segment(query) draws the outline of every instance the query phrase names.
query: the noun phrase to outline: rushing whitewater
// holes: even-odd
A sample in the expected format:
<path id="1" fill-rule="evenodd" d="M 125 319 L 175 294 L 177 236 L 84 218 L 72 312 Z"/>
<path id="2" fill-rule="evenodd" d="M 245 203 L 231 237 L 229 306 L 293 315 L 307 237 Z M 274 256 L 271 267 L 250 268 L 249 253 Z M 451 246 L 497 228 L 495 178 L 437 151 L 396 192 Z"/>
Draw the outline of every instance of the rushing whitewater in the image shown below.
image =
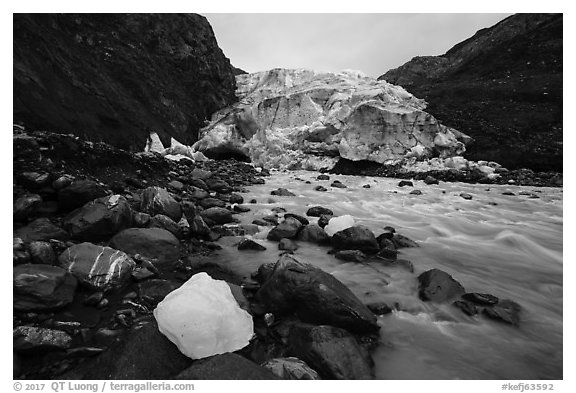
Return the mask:
<path id="1" fill-rule="evenodd" d="M 376 377 L 380 379 L 562 379 L 562 265 L 563 189 L 455 183 L 430 185 L 414 180 L 414 188 L 422 190 L 422 195 L 410 195 L 411 187 L 397 187 L 398 179 L 345 176 L 332 176 L 329 181 L 317 181 L 315 172 L 276 173 L 264 185 L 252 186 L 246 199 L 255 198 L 259 203 L 249 205 L 252 211 L 239 217 L 244 224 L 272 213 L 271 209 L 280 205 L 290 212 L 303 215 L 310 206 L 322 205 L 333 210 L 335 215 L 351 214 L 357 224 L 367 225 L 377 235 L 388 225 L 419 243 L 419 248 L 403 249 L 398 257 L 412 261 L 414 273 L 400 267 L 386 267 L 375 262 L 367 263 L 343 262 L 327 254 L 328 248 L 301 242 L 295 256 L 334 275 L 345 284 L 365 303 L 382 301 L 397 308 L 393 313 L 379 317 L 381 341 L 372 355 L 376 365 Z M 421 301 L 417 294 L 417 275 L 431 268 L 441 269 L 449 273 L 470 292 L 482 292 L 518 302 L 522 307 L 520 327 L 516 327 L 492 320 L 482 315 L 470 317 L 450 304 L 435 304 Z M 262 231 L 252 237 L 268 248 L 263 252 L 249 252 L 249 258 L 239 258 L 232 238 L 222 238 L 220 257 L 247 275 L 263 262 L 275 262 L 278 257 L 277 243 L 265 240 L 269 227 L 261 227 Z M 283 186 L 294 193 L 294 197 L 271 196 L 270 191 Z M 349 188 L 331 188 L 330 183 L 337 178 Z M 328 188 L 327 192 L 314 191 L 313 187 L 320 184 Z M 472 201 L 459 196 L 463 192 L 472 195 Z M 502 195 L 509 190 L 516 196 Z"/>

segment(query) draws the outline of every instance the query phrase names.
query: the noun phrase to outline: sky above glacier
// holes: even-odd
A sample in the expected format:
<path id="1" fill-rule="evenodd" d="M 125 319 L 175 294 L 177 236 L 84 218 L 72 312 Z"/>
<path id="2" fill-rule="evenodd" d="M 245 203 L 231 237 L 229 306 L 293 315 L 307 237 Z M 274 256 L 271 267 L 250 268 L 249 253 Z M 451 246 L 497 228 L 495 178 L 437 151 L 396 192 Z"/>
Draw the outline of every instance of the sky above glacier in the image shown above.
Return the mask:
<path id="1" fill-rule="evenodd" d="M 390 69 L 400 66 L 415 56 L 443 54 L 454 45 L 470 37 L 480 29 L 492 26 L 511 14 L 494 13 L 446 14 L 388 14 L 382 13 L 360 14 L 295 14 L 281 13 L 271 14 L 253 13 L 249 14 L 203 13 L 211 24 L 220 47 L 234 66 L 249 72 L 254 72 L 277 68 L 309 68 L 322 71 L 359 70 L 370 76 L 378 77 Z"/>

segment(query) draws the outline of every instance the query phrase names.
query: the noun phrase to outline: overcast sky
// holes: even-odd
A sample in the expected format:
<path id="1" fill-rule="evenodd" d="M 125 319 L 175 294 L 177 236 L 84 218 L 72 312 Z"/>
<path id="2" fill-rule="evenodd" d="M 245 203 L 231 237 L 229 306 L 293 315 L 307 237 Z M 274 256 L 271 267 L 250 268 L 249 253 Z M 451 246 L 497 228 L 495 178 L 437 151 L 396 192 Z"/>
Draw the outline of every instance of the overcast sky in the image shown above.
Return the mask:
<path id="1" fill-rule="evenodd" d="M 210 21 L 220 47 L 234 66 L 249 72 L 254 72 L 277 68 L 309 68 L 322 71 L 339 71 L 345 69 L 359 70 L 373 77 L 378 77 L 389 69 L 398 67 L 418 55 L 441 55 L 457 43 L 471 36 L 479 29 L 492 26 L 511 14 L 231 14 L 204 14 Z"/>

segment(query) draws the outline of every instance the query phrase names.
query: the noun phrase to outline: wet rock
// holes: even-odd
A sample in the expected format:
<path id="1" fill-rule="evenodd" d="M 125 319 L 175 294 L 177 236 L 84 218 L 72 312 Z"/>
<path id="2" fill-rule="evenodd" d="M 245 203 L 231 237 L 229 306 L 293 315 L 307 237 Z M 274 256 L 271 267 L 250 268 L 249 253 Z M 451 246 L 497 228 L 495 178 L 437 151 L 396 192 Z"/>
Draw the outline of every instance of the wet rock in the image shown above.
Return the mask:
<path id="1" fill-rule="evenodd" d="M 233 207 L 233 211 L 241 213 L 245 213 L 251 211 L 251 209 L 245 206 L 239 205 L 234 205 Z"/>
<path id="2" fill-rule="evenodd" d="M 209 193 L 205 190 L 201 188 L 197 187 L 191 187 L 190 192 L 189 190 L 188 194 L 192 199 L 196 200 L 200 200 L 209 197 Z"/>
<path id="3" fill-rule="evenodd" d="M 509 196 L 514 196 L 516 195 L 512 192 L 508 191 L 504 192 L 503 191 L 502 195 Z"/>
<path id="4" fill-rule="evenodd" d="M 139 282 L 155 277 L 156 275 L 155 273 L 151 271 L 144 267 L 142 267 L 138 266 L 132 270 L 131 276 L 134 281 Z"/>
<path id="5" fill-rule="evenodd" d="M 367 189 L 371 188 L 370 184 L 366 184 L 362 186 L 362 188 L 366 188 Z"/>
<path id="6" fill-rule="evenodd" d="M 409 193 L 411 195 L 422 195 L 422 191 L 420 190 L 414 190 Z"/>
<path id="7" fill-rule="evenodd" d="M 158 228 L 166 230 L 173 234 L 174 236 L 179 237 L 180 235 L 180 229 L 179 225 L 167 216 L 160 214 L 158 214 L 150 219 L 149 228 Z"/>
<path id="8" fill-rule="evenodd" d="M 283 358 L 277 358 L 271 359 L 262 364 L 262 367 L 266 368 L 272 372 L 275 375 L 281 379 L 288 380 L 319 380 L 321 379 L 317 372 L 311 368 L 303 361 L 294 357 L 287 357 Z"/>
<path id="9" fill-rule="evenodd" d="M 50 265 L 54 265 L 56 261 L 56 255 L 53 249 L 51 244 L 48 242 L 35 241 L 30 243 L 28 247 L 33 263 Z"/>
<path id="10" fill-rule="evenodd" d="M 325 228 L 329 223 L 329 221 L 334 217 L 331 215 L 321 214 L 318 220 L 318 224 L 321 228 L 325 229 Z"/>
<path id="11" fill-rule="evenodd" d="M 221 207 L 212 207 L 201 212 L 200 214 L 207 224 L 213 223 L 217 225 L 220 225 L 233 222 L 234 220 L 231 211 Z"/>
<path id="12" fill-rule="evenodd" d="M 13 348 L 16 352 L 30 355 L 33 354 L 40 354 L 52 351 L 63 351 L 71 347 L 72 338 L 69 334 L 63 331 L 31 326 L 18 326 L 13 331 Z"/>
<path id="13" fill-rule="evenodd" d="M 149 187 L 142 192 L 140 210 L 153 216 L 160 214 L 170 217 L 173 221 L 178 222 L 182 215 L 182 211 L 180 205 L 170 194 L 166 189 L 159 187 Z"/>
<path id="14" fill-rule="evenodd" d="M 268 226 L 269 224 L 270 223 L 262 219 L 256 219 L 252 221 L 252 224 L 260 226 Z"/>
<path id="15" fill-rule="evenodd" d="M 472 195 L 471 195 L 467 193 L 461 193 L 460 196 L 461 197 L 466 200 L 470 200 L 473 199 Z"/>
<path id="16" fill-rule="evenodd" d="M 479 293 L 466 293 L 462 295 L 462 299 L 466 300 L 475 304 L 486 306 L 496 305 L 499 301 L 497 297 L 489 294 Z"/>
<path id="17" fill-rule="evenodd" d="M 379 329 L 374 316 L 347 287 L 331 275 L 312 265 L 300 262 L 288 255 L 284 255 L 277 262 L 272 273 L 264 283 L 256 295 L 256 300 L 263 304 L 266 312 L 290 313 L 295 312 L 302 321 L 321 324 L 329 324 L 347 329 L 352 332 L 362 333 L 375 331 Z"/>
<path id="18" fill-rule="evenodd" d="M 173 378 L 176 380 L 272 380 L 279 379 L 272 372 L 235 353 L 224 353 L 194 362 L 191 366 Z"/>
<path id="19" fill-rule="evenodd" d="M 180 244 L 177 238 L 171 233 L 163 229 L 157 228 L 130 228 L 122 231 L 115 235 L 110 241 L 110 245 L 115 248 L 130 254 L 140 254 L 161 264 L 174 262 L 178 260 L 180 255 Z"/>
<path id="20" fill-rule="evenodd" d="M 274 228 L 268 233 L 267 240 L 278 241 L 283 238 L 291 239 L 295 238 L 302 227 L 301 222 L 296 219 L 292 218 L 288 218 Z"/>
<path id="21" fill-rule="evenodd" d="M 138 286 L 138 295 L 141 300 L 152 306 L 155 306 L 165 298 L 167 294 L 173 291 L 178 288 L 178 285 L 170 281 L 162 279 L 151 279 L 141 282 Z"/>
<path id="22" fill-rule="evenodd" d="M 55 266 L 34 264 L 17 265 L 13 269 L 13 306 L 14 310 L 23 311 L 38 311 L 51 310 L 61 308 L 67 305 L 73 301 L 77 284 L 77 280 L 63 269 Z"/>
<path id="23" fill-rule="evenodd" d="M 295 194 L 284 188 L 278 188 L 277 190 L 273 190 L 271 193 L 271 195 L 280 196 L 296 196 Z"/>
<path id="24" fill-rule="evenodd" d="M 279 250 L 285 250 L 290 252 L 294 252 L 298 249 L 298 245 L 294 242 L 291 240 L 286 238 L 282 238 L 279 242 L 278 247 Z"/>
<path id="25" fill-rule="evenodd" d="M 190 234 L 194 237 L 200 237 L 200 238 L 208 236 L 210 233 L 210 229 L 203 219 L 200 215 L 196 215 L 189 223 L 190 227 Z"/>
<path id="26" fill-rule="evenodd" d="M 318 371 L 321 377 L 325 379 L 356 380 L 373 379 L 372 361 L 366 350 L 362 348 L 351 334 L 343 329 L 325 325 L 319 326 L 299 325 L 291 328 L 288 339 L 289 353 L 301 359 Z"/>
<path id="27" fill-rule="evenodd" d="M 262 251 L 266 250 L 266 247 L 250 239 L 242 239 L 238 245 L 238 250 L 251 250 Z"/>
<path id="28" fill-rule="evenodd" d="M 408 260 L 402 259 L 396 259 L 396 255 L 394 258 L 389 258 L 381 257 L 382 253 L 382 249 L 377 256 L 377 261 L 381 264 L 385 266 L 402 268 L 406 270 L 411 273 L 414 273 L 414 267 L 412 262 Z"/>
<path id="29" fill-rule="evenodd" d="M 334 216 L 332 210 L 325 208 L 321 206 L 315 206 L 310 208 L 309 208 L 306 213 L 307 216 L 318 217 L 322 215 Z"/>
<path id="30" fill-rule="evenodd" d="M 430 185 L 439 184 L 439 181 L 435 178 L 432 176 L 428 175 L 424 180 L 424 183 L 428 185 Z"/>
<path id="31" fill-rule="evenodd" d="M 498 320 L 516 326 L 518 326 L 520 322 L 520 318 L 521 306 L 517 303 L 511 300 L 503 299 L 499 303 L 492 307 L 487 307 L 483 309 L 483 314 L 487 316 L 492 319 Z"/>
<path id="32" fill-rule="evenodd" d="M 279 224 L 279 221 L 277 215 L 267 215 L 269 216 L 262 217 L 262 219 L 270 224 L 275 225 L 275 226 Z"/>
<path id="33" fill-rule="evenodd" d="M 413 187 L 413 183 L 411 181 L 403 180 L 398 183 L 398 187 L 402 187 L 406 186 Z"/>
<path id="34" fill-rule="evenodd" d="M 310 224 L 305 226 L 304 226 L 298 234 L 297 239 L 303 241 L 310 242 L 322 245 L 325 244 L 329 244 L 331 240 L 330 236 L 320 226 L 316 224 Z"/>
<path id="35" fill-rule="evenodd" d="M 175 345 L 159 332 L 158 327 L 154 320 L 137 329 L 131 329 L 124 339 L 109 348 L 106 352 L 90 361 L 85 363 L 73 373 L 62 376 L 62 379 L 111 380 L 162 380 L 171 379 L 177 374 L 191 365 L 192 361 L 180 352 Z"/>
<path id="36" fill-rule="evenodd" d="M 323 174 L 319 175 L 318 175 L 316 179 L 319 180 L 330 180 L 330 176 Z"/>
<path id="37" fill-rule="evenodd" d="M 131 227 L 132 223 L 132 212 L 128 201 L 119 194 L 96 199 L 69 214 L 64 221 L 64 227 L 71 235 L 73 239 L 88 241 L 94 241 L 105 240 L 123 229 Z"/>
<path id="38" fill-rule="evenodd" d="M 223 208 L 226 206 L 226 202 L 222 200 L 215 198 L 210 197 L 202 199 L 199 203 L 199 204 L 202 208 L 207 209 L 214 207 L 218 207 Z"/>
<path id="39" fill-rule="evenodd" d="M 56 190 L 59 190 L 68 186 L 72 183 L 74 179 L 70 176 L 68 175 L 64 175 L 57 178 L 57 179 L 52 182 L 52 188 Z"/>
<path id="40" fill-rule="evenodd" d="M 320 185 L 317 186 L 315 186 L 314 189 L 316 191 L 324 192 L 328 190 L 324 187 Z"/>
<path id="41" fill-rule="evenodd" d="M 217 192 L 223 194 L 229 194 L 232 190 L 231 186 L 225 181 L 220 179 L 209 179 L 205 180 L 207 186 L 208 186 L 209 190 Z"/>
<path id="42" fill-rule="evenodd" d="M 19 183 L 26 188 L 30 190 L 38 190 L 50 186 L 51 182 L 51 178 L 49 173 L 41 172 L 43 173 L 35 172 L 22 172 L 17 178 Z"/>
<path id="43" fill-rule="evenodd" d="M 379 315 L 385 315 L 391 313 L 393 310 L 389 305 L 383 302 L 379 302 L 375 303 L 371 303 L 366 305 L 368 309 L 370 309 L 374 314 Z"/>
<path id="44" fill-rule="evenodd" d="M 368 253 L 375 253 L 379 251 L 379 247 L 375 237 L 371 230 L 364 226 L 358 225 L 343 230 L 335 233 L 332 238 L 332 244 L 335 249 L 340 250 L 359 250 Z"/>
<path id="45" fill-rule="evenodd" d="M 470 316 L 474 316 L 474 315 L 478 314 L 478 308 L 474 303 L 464 300 L 458 300 L 453 302 L 453 305 L 461 310 L 466 314 Z"/>
<path id="46" fill-rule="evenodd" d="M 128 279 L 132 271 L 136 264 L 128 255 L 121 251 L 112 248 L 95 245 L 91 243 L 86 242 L 70 247 L 59 256 L 59 264 L 78 279 L 80 283 L 95 289 L 102 289 L 108 287 L 115 287 L 123 285 Z"/>
<path id="47" fill-rule="evenodd" d="M 177 180 L 173 180 L 168 183 L 168 187 L 176 191 L 182 191 L 184 188 L 184 184 L 181 182 Z"/>
<path id="48" fill-rule="evenodd" d="M 465 293 L 464 287 L 450 275 L 447 273 L 438 269 L 432 269 L 423 273 L 418 276 L 419 286 L 419 295 L 420 299 L 427 301 L 444 302 L 460 296 Z"/>
<path id="49" fill-rule="evenodd" d="M 47 218 L 38 218 L 26 226 L 16 230 L 14 235 L 26 242 L 37 241 L 47 241 L 51 239 L 66 241 L 69 237 L 67 232 L 61 228 L 55 225 Z"/>
<path id="50" fill-rule="evenodd" d="M 284 218 L 294 218 L 301 222 L 303 226 L 304 225 L 308 225 L 309 224 L 309 220 L 306 218 L 300 215 L 292 213 L 286 213 L 285 215 L 284 213 Z"/>
<path id="51" fill-rule="evenodd" d="M 342 251 L 338 251 L 333 255 L 338 259 L 340 259 L 345 261 L 354 262 L 363 262 L 366 260 L 366 256 L 362 251 L 356 250 L 340 250 Z"/>
<path id="52" fill-rule="evenodd" d="M 331 187 L 338 188 L 347 188 L 347 186 L 340 182 L 341 181 L 335 180 L 331 185 Z"/>
<path id="53" fill-rule="evenodd" d="M 397 249 L 404 248 L 412 248 L 419 247 L 418 243 L 412 240 L 407 237 L 400 234 L 395 233 L 392 238 L 392 241 Z"/>
<path id="54" fill-rule="evenodd" d="M 241 195 L 233 193 L 230 196 L 230 204 L 242 204 L 244 203 L 244 199 Z"/>
<path id="55" fill-rule="evenodd" d="M 398 252 L 394 243 L 392 239 L 387 236 L 391 235 L 394 236 L 390 233 L 386 233 L 386 232 L 376 237 L 380 250 L 378 253 L 379 256 L 390 259 L 396 259 Z"/>
<path id="56" fill-rule="evenodd" d="M 106 190 L 103 186 L 96 182 L 91 180 L 78 180 L 73 182 L 68 186 L 59 190 L 58 193 L 58 199 L 61 211 L 70 211 L 80 207 L 93 200 L 107 195 Z"/>
<path id="57" fill-rule="evenodd" d="M 139 228 L 141 228 L 148 227 L 151 218 L 149 214 L 145 213 L 138 212 L 134 212 L 133 215 L 133 225 Z"/>
<path id="58" fill-rule="evenodd" d="M 39 208 L 42 203 L 42 199 L 40 195 L 34 194 L 26 195 L 17 199 L 14 203 L 13 208 L 13 219 L 16 221 L 24 221 L 35 214 Z"/>

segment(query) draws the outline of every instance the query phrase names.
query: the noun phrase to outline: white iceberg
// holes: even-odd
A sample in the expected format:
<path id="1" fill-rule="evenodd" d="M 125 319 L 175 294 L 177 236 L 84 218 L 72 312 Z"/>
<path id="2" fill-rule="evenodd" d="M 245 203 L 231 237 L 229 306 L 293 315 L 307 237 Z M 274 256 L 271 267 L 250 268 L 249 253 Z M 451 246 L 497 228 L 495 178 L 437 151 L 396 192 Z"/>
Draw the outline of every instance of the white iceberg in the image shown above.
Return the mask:
<path id="1" fill-rule="evenodd" d="M 197 273 L 179 288 L 170 293 L 158 305 L 153 313 L 158 323 L 159 331 L 177 346 L 182 353 L 193 359 L 199 359 L 218 354 L 236 351 L 246 346 L 254 334 L 252 316 L 239 306 L 226 282 L 212 279 L 207 273 Z"/>

